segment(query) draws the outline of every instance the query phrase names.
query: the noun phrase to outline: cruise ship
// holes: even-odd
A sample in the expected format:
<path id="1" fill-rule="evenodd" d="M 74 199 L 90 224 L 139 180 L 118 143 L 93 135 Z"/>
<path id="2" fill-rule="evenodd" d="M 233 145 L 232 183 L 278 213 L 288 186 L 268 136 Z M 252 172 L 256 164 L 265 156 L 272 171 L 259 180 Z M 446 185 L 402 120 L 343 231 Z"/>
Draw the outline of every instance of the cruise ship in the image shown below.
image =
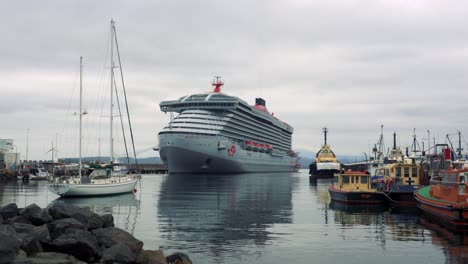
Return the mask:
<path id="1" fill-rule="evenodd" d="M 265 100 L 261 98 L 256 98 L 255 105 L 251 106 L 240 98 L 222 93 L 221 88 L 224 83 L 217 76 L 212 83 L 214 88 L 213 92 L 188 95 L 172 101 L 164 101 L 160 103 L 160 110 L 165 113 L 170 112 L 171 119 L 168 125 L 158 133 L 160 159 L 167 165 L 169 173 L 233 173 L 256 172 L 274 172 L 297 171 L 298 154 L 291 149 L 291 137 L 294 129 L 288 124 L 280 120 L 267 110 Z M 173 112 L 178 114 L 175 118 Z"/>

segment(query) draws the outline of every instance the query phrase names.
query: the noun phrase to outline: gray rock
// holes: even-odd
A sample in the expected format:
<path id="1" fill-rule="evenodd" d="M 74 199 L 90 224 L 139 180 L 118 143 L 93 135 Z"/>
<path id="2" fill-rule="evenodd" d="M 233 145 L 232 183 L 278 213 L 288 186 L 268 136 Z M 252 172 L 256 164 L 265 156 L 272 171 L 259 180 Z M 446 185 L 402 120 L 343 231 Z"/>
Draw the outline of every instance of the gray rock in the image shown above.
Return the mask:
<path id="1" fill-rule="evenodd" d="M 103 256 L 100 262 L 109 263 L 107 264 L 118 263 L 136 263 L 137 257 L 137 255 L 126 245 L 122 243 L 119 243 L 115 245 L 105 250 L 104 249 Z"/>
<path id="2" fill-rule="evenodd" d="M 109 248 L 119 243 L 123 243 L 129 247 L 137 256 L 142 249 L 144 243 L 135 238 L 127 232 L 121 229 L 114 227 L 110 227 L 108 228 L 103 228 L 92 230 L 92 234 L 95 236 L 99 243 L 101 245 L 105 248 Z"/>
<path id="3" fill-rule="evenodd" d="M 138 261 L 138 263 L 145 264 L 167 264 L 166 258 L 164 255 L 162 250 L 143 250 L 140 254 Z"/>
<path id="4" fill-rule="evenodd" d="M 58 237 L 62 234 L 69 228 L 73 228 L 86 230 L 86 228 L 82 223 L 77 220 L 73 218 L 63 218 L 65 219 L 53 220 L 54 221 L 48 223 L 47 226 L 49 230 L 51 237 L 52 240 Z"/>
<path id="5" fill-rule="evenodd" d="M 36 227 L 31 224 L 21 223 L 12 223 L 11 225 L 15 230 L 18 233 L 24 233 L 28 234 L 32 233 L 35 229 Z"/>
<path id="6" fill-rule="evenodd" d="M 19 251 L 21 242 L 19 238 L 16 236 L 16 232 L 12 226 L 8 225 L 1 225 L 0 228 L 0 264 L 7 263 L 11 263 L 15 258 Z"/>
<path id="7" fill-rule="evenodd" d="M 38 238 L 33 235 L 29 235 L 23 239 L 21 245 L 21 249 L 25 251 L 27 256 L 33 256 L 37 254 L 38 253 L 43 252 L 43 249 L 40 242 L 39 242 Z"/>
<path id="8" fill-rule="evenodd" d="M 89 230 L 101 228 L 103 223 L 102 222 L 101 217 L 97 214 L 93 212 L 88 208 L 82 208 L 73 205 L 61 203 L 56 203 L 51 207 L 49 209 L 49 213 L 52 217 L 52 218 L 56 220 L 66 218 L 73 218 L 84 224 L 87 228 Z"/>
<path id="9" fill-rule="evenodd" d="M 49 244 L 50 248 L 48 250 L 62 253 L 69 254 L 82 261 L 89 262 L 95 262 L 101 254 L 98 242 L 94 236 L 90 232 L 80 229 L 72 228 L 68 228 L 62 235 L 55 239 Z"/>
<path id="10" fill-rule="evenodd" d="M 189 257 L 186 254 L 178 252 L 166 257 L 167 264 L 192 264 L 192 262 Z"/>
<path id="11" fill-rule="evenodd" d="M 22 215 L 29 220 L 32 224 L 37 226 L 42 225 L 51 221 L 52 221 L 52 218 L 49 213 L 47 209 L 42 209 L 38 206 L 36 204 L 32 204 L 21 210 L 20 214 Z"/>
<path id="12" fill-rule="evenodd" d="M 14 216 L 5 220 L 5 223 L 10 224 L 17 223 L 28 224 L 32 224 L 32 222 L 28 219 L 25 217 L 21 215 L 16 215 L 18 216 Z"/>
<path id="13" fill-rule="evenodd" d="M 12 203 L 5 206 L 1 209 L 1 213 L 3 217 L 3 219 L 7 219 L 15 216 L 19 214 L 18 213 L 19 211 L 17 206 L 16 203 Z"/>
<path id="14" fill-rule="evenodd" d="M 114 219 L 112 214 L 105 214 L 100 216 L 103 223 L 103 226 L 101 227 L 105 228 L 109 227 L 113 227 L 115 226 L 114 223 Z"/>
<path id="15" fill-rule="evenodd" d="M 12 263 L 19 264 L 75 264 L 82 263 L 74 258 L 73 256 L 65 254 L 53 252 L 45 252 L 43 253 L 38 253 L 35 257 L 31 258 L 18 258 Z"/>

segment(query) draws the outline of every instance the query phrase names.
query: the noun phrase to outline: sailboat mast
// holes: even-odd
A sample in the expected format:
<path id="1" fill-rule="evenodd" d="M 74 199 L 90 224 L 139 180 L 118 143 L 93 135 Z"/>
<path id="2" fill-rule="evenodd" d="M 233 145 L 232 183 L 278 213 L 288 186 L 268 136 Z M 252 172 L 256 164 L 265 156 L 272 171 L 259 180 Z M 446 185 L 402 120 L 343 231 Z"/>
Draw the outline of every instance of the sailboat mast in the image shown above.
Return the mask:
<path id="1" fill-rule="evenodd" d="M 111 42 L 110 53 L 111 66 L 110 69 L 111 77 L 110 84 L 111 82 L 110 93 L 110 163 L 112 164 L 114 159 L 113 154 L 113 92 L 114 86 L 113 88 L 114 80 L 114 64 L 113 55 L 114 27 L 114 21 L 112 18 L 111 23 L 111 37 L 110 44 Z"/>
<path id="2" fill-rule="evenodd" d="M 80 97 L 79 116 L 79 176 L 81 179 L 82 157 L 82 113 L 83 115 L 82 106 L 82 56 L 80 56 Z"/>

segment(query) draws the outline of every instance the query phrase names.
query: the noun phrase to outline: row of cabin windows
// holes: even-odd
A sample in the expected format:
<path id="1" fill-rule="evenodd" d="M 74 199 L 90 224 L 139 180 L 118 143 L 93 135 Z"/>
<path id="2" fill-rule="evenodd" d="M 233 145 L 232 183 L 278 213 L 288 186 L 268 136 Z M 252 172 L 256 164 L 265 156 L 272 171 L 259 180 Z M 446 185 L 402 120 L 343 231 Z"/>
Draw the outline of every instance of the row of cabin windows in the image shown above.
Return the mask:
<path id="1" fill-rule="evenodd" d="M 396 172 L 396 174 L 395 172 L 396 177 L 410 177 L 410 168 L 408 167 L 399 167 L 395 168 Z M 412 167 L 411 170 L 411 177 L 417 177 L 418 175 L 418 171 L 417 167 Z M 385 169 L 385 176 L 390 176 L 390 169 Z"/>
<path id="2" fill-rule="evenodd" d="M 342 184 L 356 183 L 367 184 L 369 180 L 369 177 L 367 176 L 362 176 L 364 177 L 358 176 L 354 176 L 342 175 Z M 340 177 L 336 176 L 334 178 L 335 182 L 338 182 L 339 178 Z"/>
<path id="3" fill-rule="evenodd" d="M 180 103 L 176 104 L 172 104 L 165 106 L 160 107 L 164 110 L 166 110 L 176 108 L 195 107 L 234 107 L 235 104 L 233 103 Z"/>

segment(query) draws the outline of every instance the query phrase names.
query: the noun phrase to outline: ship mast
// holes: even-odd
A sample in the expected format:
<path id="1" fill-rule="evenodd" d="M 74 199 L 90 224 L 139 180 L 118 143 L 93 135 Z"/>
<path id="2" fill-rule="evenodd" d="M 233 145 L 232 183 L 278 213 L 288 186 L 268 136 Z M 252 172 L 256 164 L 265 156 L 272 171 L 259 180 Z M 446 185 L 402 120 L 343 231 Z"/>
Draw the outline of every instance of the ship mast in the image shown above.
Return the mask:
<path id="1" fill-rule="evenodd" d="M 224 84 L 221 80 L 220 78 L 222 77 L 219 76 L 215 76 L 215 79 L 213 79 L 212 86 L 216 87 L 214 89 L 215 94 L 216 93 L 220 93 L 221 91 L 221 86 L 225 85 Z"/>
<path id="2" fill-rule="evenodd" d="M 324 144 L 326 147 L 327 143 L 327 134 L 328 130 L 325 126 L 323 129 L 324 135 Z"/>

